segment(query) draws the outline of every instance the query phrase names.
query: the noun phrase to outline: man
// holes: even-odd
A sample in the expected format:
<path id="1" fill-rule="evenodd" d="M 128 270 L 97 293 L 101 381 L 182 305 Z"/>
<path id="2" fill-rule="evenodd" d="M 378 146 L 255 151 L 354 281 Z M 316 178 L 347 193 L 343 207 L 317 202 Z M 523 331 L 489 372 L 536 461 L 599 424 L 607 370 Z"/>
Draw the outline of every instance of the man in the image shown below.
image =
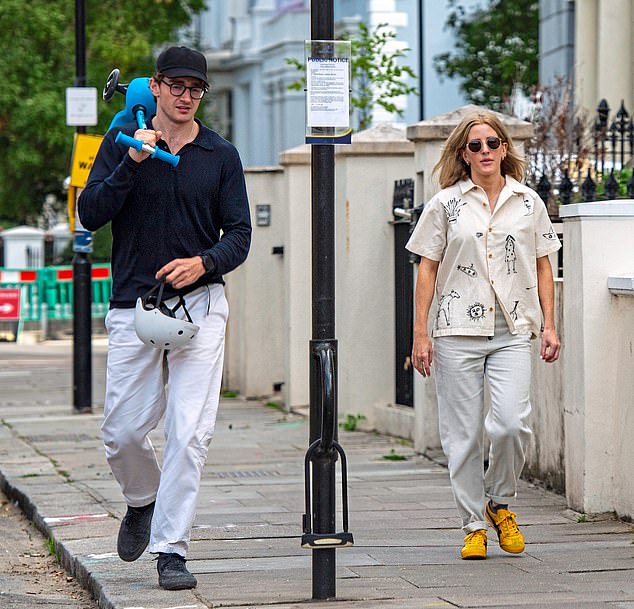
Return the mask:
<path id="1" fill-rule="evenodd" d="M 128 505 L 118 536 L 118 552 L 123 561 L 135 561 L 146 549 L 158 555 L 159 586 L 170 590 L 195 588 L 197 579 L 186 569 L 186 558 L 202 470 L 215 426 L 222 372 L 225 327 L 228 310 L 221 277 L 245 261 L 250 244 L 251 224 L 242 164 L 234 147 L 194 117 L 208 86 L 206 59 L 200 52 L 184 47 L 171 47 L 160 54 L 149 86 L 157 101 L 156 115 L 150 119 L 147 129 L 136 129 L 135 123 L 111 130 L 104 139 L 79 202 L 79 216 L 84 227 L 93 231 L 111 221 L 113 289 L 106 323 L 109 339 L 107 382 L 102 430 L 107 459 Z M 174 309 L 182 296 L 198 333 L 187 345 L 168 350 L 145 345 L 135 333 L 134 316 L 136 300 L 155 286 L 163 279 L 165 304 Z M 181 158 L 176 168 L 151 157 L 147 152 L 124 148 L 114 142 L 118 130 Z M 165 444 L 162 468 L 158 464 L 149 435 L 165 415 Z"/>

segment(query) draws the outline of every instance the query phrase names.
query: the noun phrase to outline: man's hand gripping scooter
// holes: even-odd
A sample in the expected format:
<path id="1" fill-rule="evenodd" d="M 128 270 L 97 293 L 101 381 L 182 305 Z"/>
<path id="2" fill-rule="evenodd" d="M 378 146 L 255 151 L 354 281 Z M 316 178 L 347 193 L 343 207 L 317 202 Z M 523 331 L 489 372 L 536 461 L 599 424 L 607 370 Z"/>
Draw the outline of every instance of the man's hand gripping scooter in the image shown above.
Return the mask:
<path id="1" fill-rule="evenodd" d="M 130 122 L 136 121 L 139 129 L 147 129 L 146 116 L 153 114 L 156 110 L 156 103 L 149 87 L 149 78 L 145 77 L 133 79 L 129 84 L 119 84 L 120 71 L 116 67 L 109 75 L 103 91 L 103 100 L 109 102 L 117 91 L 123 94 L 126 99 L 126 106 L 114 116 L 109 129 Z M 133 149 L 150 153 L 151 157 L 177 167 L 181 156 L 171 154 L 160 149 L 149 145 L 142 141 L 119 132 L 115 138 L 115 142 Z"/>

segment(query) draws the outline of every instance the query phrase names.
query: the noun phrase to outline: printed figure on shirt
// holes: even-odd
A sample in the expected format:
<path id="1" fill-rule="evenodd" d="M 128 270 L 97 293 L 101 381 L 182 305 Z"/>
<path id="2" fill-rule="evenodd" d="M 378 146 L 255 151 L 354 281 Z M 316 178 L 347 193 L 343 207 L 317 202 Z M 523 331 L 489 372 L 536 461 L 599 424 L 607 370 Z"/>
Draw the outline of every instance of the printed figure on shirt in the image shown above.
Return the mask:
<path id="1" fill-rule="evenodd" d="M 524 204 L 526 208 L 526 214 L 524 215 L 528 216 L 532 214 L 533 212 L 533 201 L 529 198 L 524 198 Z"/>
<path id="2" fill-rule="evenodd" d="M 480 320 L 485 318 L 485 307 L 481 302 L 477 302 L 469 306 L 466 310 L 467 315 L 472 321 L 476 322 Z"/>
<path id="3" fill-rule="evenodd" d="M 515 300 L 514 302 L 514 306 L 513 308 L 509 313 L 510 316 L 513 321 L 517 321 L 518 317 L 517 308 L 518 310 L 519 300 Z"/>
<path id="4" fill-rule="evenodd" d="M 441 295 L 439 299 L 439 306 L 437 316 L 437 326 L 441 316 L 441 314 L 444 318 L 446 327 L 451 325 L 451 315 L 452 303 L 454 299 L 460 299 L 460 295 L 454 290 L 451 290 L 449 294 Z"/>
<path id="5" fill-rule="evenodd" d="M 447 201 L 444 205 L 445 211 L 447 216 L 448 222 L 453 223 L 457 222 L 460 213 L 461 207 L 467 203 L 459 198 L 452 198 Z"/>
<path id="6" fill-rule="evenodd" d="M 465 274 L 470 277 L 476 278 L 478 276 L 477 272 L 474 268 L 474 263 L 472 263 L 468 266 L 461 265 L 457 265 L 457 269 Z"/>
<path id="7" fill-rule="evenodd" d="M 515 274 L 517 273 L 515 266 L 516 258 L 516 242 L 515 238 L 511 235 L 507 235 L 505 242 L 505 261 L 507 265 L 507 274 L 511 274 L 511 272 Z"/>
<path id="8" fill-rule="evenodd" d="M 552 225 L 549 231 L 549 232 L 543 234 L 544 238 L 551 241 L 555 240 L 559 241 L 556 233 Z"/>
<path id="9" fill-rule="evenodd" d="M 406 247 L 420 257 L 415 294 L 415 315 L 411 362 L 424 378 L 435 377 L 441 446 L 447 457 L 452 489 L 464 536 L 461 559 L 486 559 L 488 548 L 487 528 L 490 524 L 497 535 L 500 549 L 513 554 L 524 552 L 525 542 L 510 504 L 516 499 L 518 479 L 524 466 L 529 439 L 531 354 L 531 339 L 539 338 L 541 359 L 551 363 L 559 358 L 560 346 L 554 323 L 554 281 L 548 256 L 561 247 L 543 202 L 535 191 L 523 184 L 524 164 L 498 114 L 483 110 L 466 115 L 449 135 L 435 169 L 441 189 L 427 202 Z M 439 306 L 431 335 L 428 331 L 428 318 L 434 298 Z M 484 402 L 485 384 L 490 388 L 490 408 L 486 411 Z M 490 446 L 487 460 L 484 453 L 483 423 Z M 455 309 L 457 297 L 465 304 Z"/>

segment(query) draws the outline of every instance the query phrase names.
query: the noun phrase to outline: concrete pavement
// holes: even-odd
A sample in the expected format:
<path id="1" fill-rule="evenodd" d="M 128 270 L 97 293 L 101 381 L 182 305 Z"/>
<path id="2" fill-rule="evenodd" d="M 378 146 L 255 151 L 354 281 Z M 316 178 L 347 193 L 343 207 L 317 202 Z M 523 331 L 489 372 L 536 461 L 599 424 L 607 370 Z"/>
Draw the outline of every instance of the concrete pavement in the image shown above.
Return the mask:
<path id="1" fill-rule="evenodd" d="M 224 399 L 203 479 L 188 564 L 200 583 L 195 591 L 165 592 L 158 587 L 154 559 L 147 554 L 134 564 L 121 562 L 116 554 L 116 534 L 125 506 L 105 460 L 99 434 L 106 346 L 102 338 L 93 347 L 95 415 L 72 415 L 72 344 L 65 340 L 27 346 L 0 343 L 0 484 L 55 543 L 66 568 L 90 589 L 104 609 L 201 609 L 212 607 L 298 609 L 311 599 L 311 552 L 300 547 L 303 506 L 303 457 L 307 444 L 307 421 L 301 415 L 284 413 L 258 402 L 239 399 Z M 487 561 L 461 561 L 459 555 L 462 538 L 445 468 L 417 454 L 397 440 L 371 433 L 340 431 L 340 440 L 349 458 L 350 527 L 355 537 L 355 547 L 337 551 L 337 600 L 318 605 L 370 609 L 420 609 L 425 607 L 634 609 L 634 527 L 630 524 L 607 518 L 586 518 L 567 510 L 564 498 L 524 482 L 515 509 L 527 541 L 527 550 L 519 557 L 503 553 L 491 532 Z M 163 441 L 159 430 L 153 439 L 159 448 Z M 399 461 L 383 458 L 395 454 L 407 458 Z"/>

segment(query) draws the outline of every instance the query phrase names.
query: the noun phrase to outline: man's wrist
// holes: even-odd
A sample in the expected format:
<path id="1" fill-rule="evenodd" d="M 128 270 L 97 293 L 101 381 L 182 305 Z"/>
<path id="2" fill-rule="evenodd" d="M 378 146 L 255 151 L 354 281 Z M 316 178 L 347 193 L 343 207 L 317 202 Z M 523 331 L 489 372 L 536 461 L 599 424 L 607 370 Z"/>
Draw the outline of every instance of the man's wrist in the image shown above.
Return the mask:
<path id="1" fill-rule="evenodd" d="M 215 264 L 210 254 L 200 254 L 201 260 L 206 273 L 214 272 L 215 268 Z"/>

